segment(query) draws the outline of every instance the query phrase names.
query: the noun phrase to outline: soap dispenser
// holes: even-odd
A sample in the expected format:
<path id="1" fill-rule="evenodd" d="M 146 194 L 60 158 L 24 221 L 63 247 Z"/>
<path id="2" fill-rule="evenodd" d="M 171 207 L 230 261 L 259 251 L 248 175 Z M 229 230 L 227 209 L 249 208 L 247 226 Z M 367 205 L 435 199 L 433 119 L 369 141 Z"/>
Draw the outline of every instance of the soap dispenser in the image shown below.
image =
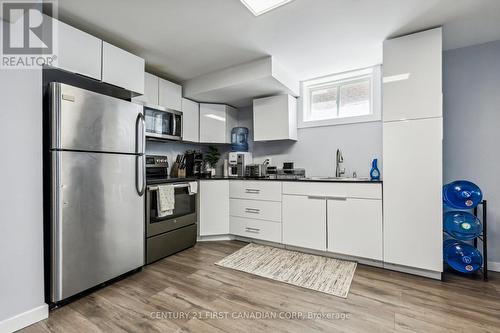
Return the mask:
<path id="1" fill-rule="evenodd" d="M 372 181 L 376 181 L 380 180 L 380 172 L 378 168 L 378 159 L 373 159 L 372 164 L 372 166 L 370 172 L 370 177 Z"/>

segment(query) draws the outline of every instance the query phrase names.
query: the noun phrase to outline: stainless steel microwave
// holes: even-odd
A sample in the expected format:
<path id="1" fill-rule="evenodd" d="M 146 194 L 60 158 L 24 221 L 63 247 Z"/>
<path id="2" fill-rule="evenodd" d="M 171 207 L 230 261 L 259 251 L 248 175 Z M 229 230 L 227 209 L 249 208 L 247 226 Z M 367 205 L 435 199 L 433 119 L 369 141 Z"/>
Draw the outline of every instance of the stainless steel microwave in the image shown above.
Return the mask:
<path id="1" fill-rule="evenodd" d="M 144 108 L 144 112 L 146 128 L 145 133 L 147 138 L 174 140 L 182 140 L 182 112 L 157 106 L 145 106 Z"/>

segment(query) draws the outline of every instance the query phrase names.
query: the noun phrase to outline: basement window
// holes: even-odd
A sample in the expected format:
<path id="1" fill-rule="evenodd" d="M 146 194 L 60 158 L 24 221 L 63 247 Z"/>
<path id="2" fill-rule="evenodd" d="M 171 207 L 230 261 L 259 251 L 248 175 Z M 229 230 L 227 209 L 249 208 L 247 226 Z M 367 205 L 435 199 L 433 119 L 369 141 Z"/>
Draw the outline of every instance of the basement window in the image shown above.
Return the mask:
<path id="1" fill-rule="evenodd" d="M 381 118 L 381 83 L 380 66 L 373 67 L 331 75 L 302 82 L 301 87 L 302 104 L 301 111 L 299 115 L 299 128 L 321 126 L 327 126 L 362 122 L 379 121 Z"/>

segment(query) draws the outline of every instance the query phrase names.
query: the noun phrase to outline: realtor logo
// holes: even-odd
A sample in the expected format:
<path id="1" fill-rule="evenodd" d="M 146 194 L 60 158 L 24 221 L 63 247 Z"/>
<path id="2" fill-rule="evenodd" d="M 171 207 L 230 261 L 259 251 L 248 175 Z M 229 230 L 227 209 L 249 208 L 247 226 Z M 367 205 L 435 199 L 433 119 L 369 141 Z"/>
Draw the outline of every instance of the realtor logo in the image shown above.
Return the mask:
<path id="1" fill-rule="evenodd" d="M 54 39 L 53 14 L 54 4 L 51 2 L 22 2 L 4 1 L 2 4 L 2 56 L 1 67 L 18 69 L 23 68 L 38 68 L 43 65 L 52 65 L 56 57 L 54 54 Z"/>

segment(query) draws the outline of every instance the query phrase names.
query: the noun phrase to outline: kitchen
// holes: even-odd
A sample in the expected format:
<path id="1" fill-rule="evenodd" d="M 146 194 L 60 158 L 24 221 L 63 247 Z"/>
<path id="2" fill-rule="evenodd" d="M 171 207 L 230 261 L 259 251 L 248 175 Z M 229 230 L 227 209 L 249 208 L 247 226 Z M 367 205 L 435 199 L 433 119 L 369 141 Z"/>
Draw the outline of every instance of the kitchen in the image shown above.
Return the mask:
<path id="1" fill-rule="evenodd" d="M 462 1 L 454 7 L 447 1 L 410 2 L 414 11 L 389 1 L 362 2 L 362 12 L 352 33 L 356 43 L 336 32 L 341 49 L 304 36 L 316 32 L 322 37 L 341 23 L 330 23 L 329 12 L 347 25 L 344 17 L 355 17 L 356 7 L 348 1 L 319 1 L 314 6 L 295 0 L 262 13 L 246 7 L 252 1 L 217 0 L 218 8 L 195 0 L 187 2 L 155 2 L 148 7 L 137 3 L 95 3 L 100 13 L 74 1 L 45 2 L 42 21 L 51 24 L 57 62 L 45 68 L 1 68 L 0 84 L 5 108 L 0 117 L 6 159 L 1 160 L 5 190 L 2 196 L 2 253 L 0 331 L 71 331 L 73 322 L 80 331 L 132 330 L 173 331 L 367 330 L 390 331 L 406 327 L 416 331 L 470 328 L 492 330 L 498 327 L 499 275 L 495 157 L 488 154 L 495 149 L 498 96 L 490 91 L 498 85 L 499 30 L 497 24 L 498 3 Z M 454 274 L 443 261 L 443 185 L 463 179 L 479 184 L 488 203 L 489 246 L 480 247 L 484 263 L 472 277 Z M 444 307 L 467 298 L 469 303 L 449 314 Z M 3 29 L 12 29 L 16 21 L 2 13 Z M 308 313 L 334 316 L 330 319 L 302 318 Z M 310 51 L 286 37 L 302 37 Z M 486 202 L 480 201 L 476 216 L 486 215 Z M 469 128 L 474 139 L 463 140 L 464 128 Z M 238 319 L 213 314 L 239 312 Z M 230 17 L 231 29 L 224 29 L 223 17 Z M 192 18 L 207 25 L 188 27 Z M 279 315 L 277 319 L 257 320 L 259 316 Z M 387 25 L 373 16 L 373 11 L 386 18 Z M 307 21 L 294 25 L 299 12 Z M 134 29 L 126 24 L 136 12 Z M 102 18 L 119 9 L 108 23 Z M 475 34 L 463 34 L 473 24 Z M 403 24 L 395 18 L 411 17 Z M 484 233 L 478 246 L 487 242 Z M 272 33 L 275 23 L 282 27 Z"/>

